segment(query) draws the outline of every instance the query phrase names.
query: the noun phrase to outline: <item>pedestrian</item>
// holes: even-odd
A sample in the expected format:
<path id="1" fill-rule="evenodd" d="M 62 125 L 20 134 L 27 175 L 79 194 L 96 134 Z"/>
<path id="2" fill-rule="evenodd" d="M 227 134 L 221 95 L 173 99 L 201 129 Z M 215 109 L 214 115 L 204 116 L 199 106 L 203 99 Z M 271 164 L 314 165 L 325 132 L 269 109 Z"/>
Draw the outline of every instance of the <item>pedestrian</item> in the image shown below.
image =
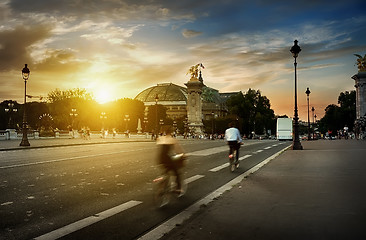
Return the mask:
<path id="1" fill-rule="evenodd" d="M 68 125 L 69 134 L 70 138 L 74 138 L 73 129 L 71 125 Z"/>

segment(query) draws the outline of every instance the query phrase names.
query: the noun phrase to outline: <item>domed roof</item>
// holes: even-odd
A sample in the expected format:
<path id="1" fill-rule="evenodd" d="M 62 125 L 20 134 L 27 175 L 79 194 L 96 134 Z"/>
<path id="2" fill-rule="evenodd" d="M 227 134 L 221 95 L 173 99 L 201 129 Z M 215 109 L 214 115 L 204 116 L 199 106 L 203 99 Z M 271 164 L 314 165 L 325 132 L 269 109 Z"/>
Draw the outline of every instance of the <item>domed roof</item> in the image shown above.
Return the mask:
<path id="1" fill-rule="evenodd" d="M 157 94 L 159 102 L 164 101 L 187 101 L 187 89 L 183 87 L 170 83 L 162 83 L 164 84 L 159 84 L 156 86 L 151 87 L 144 90 L 138 94 L 134 99 L 139 100 L 143 102 L 155 102 L 155 98 Z"/>

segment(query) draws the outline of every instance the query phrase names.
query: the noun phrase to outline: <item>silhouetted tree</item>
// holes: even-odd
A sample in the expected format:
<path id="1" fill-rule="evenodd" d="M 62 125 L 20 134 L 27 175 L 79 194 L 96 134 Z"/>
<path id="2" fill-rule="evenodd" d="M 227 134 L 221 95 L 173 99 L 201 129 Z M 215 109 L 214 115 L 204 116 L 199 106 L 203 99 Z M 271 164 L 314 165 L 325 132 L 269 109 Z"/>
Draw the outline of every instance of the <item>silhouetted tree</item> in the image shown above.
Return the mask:
<path id="1" fill-rule="evenodd" d="M 257 134 L 265 134 L 267 130 L 275 131 L 276 118 L 275 117 L 274 112 L 271 108 L 269 99 L 265 96 L 262 96 L 259 90 L 255 90 L 249 89 L 245 95 L 241 92 L 229 98 L 226 103 L 229 109 L 229 114 L 234 118 L 239 119 L 240 127 L 241 132 L 249 136 L 253 131 Z"/>
<path id="2" fill-rule="evenodd" d="M 354 123 L 356 116 L 356 93 L 354 90 L 349 92 L 350 91 L 341 92 L 338 98 L 338 102 L 339 106 L 332 104 L 328 105 L 325 109 L 325 114 L 323 118 L 319 122 L 319 127 L 321 132 L 324 133 L 329 130 L 335 133 L 338 130 L 342 130 L 346 125 L 351 130 L 353 129 Z"/>

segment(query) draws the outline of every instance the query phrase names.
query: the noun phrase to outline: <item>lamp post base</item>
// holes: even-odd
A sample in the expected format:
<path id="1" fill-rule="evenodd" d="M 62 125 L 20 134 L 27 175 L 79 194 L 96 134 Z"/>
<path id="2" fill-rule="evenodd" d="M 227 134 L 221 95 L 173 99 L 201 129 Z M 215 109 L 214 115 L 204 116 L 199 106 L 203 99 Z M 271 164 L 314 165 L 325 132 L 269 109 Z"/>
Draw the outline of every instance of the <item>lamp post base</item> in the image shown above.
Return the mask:
<path id="1" fill-rule="evenodd" d="M 19 146 L 30 146 L 30 144 L 27 138 L 25 141 L 23 138 Z"/>
<path id="2" fill-rule="evenodd" d="M 292 146 L 292 150 L 303 150 L 303 148 L 300 142 L 301 141 L 294 141 Z"/>
<path id="3" fill-rule="evenodd" d="M 24 125 L 25 125 L 27 124 L 23 124 L 23 129 L 22 141 L 21 142 L 19 146 L 30 146 L 30 144 L 28 140 L 27 134 L 27 130 L 25 126 Z"/>

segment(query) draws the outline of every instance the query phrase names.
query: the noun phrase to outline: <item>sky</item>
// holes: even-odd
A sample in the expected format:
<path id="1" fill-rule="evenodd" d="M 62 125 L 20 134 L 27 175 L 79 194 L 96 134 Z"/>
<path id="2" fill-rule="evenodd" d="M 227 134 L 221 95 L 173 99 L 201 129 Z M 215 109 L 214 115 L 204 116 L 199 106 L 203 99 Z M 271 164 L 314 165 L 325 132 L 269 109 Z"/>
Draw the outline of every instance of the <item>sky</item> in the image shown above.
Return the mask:
<path id="1" fill-rule="evenodd" d="M 84 88 L 93 95 L 97 101 L 102 102 L 128 97 L 133 98 L 142 90 L 160 83 L 172 83 L 182 86 L 189 81 L 188 68 L 199 63 L 203 64 L 202 74 L 205 84 L 222 92 L 246 92 L 249 88 L 261 91 L 269 100 L 276 115 L 294 116 L 294 59 L 289 51 L 296 38 L 302 50 L 297 58 L 298 96 L 299 118 L 307 120 L 307 110 L 306 87 L 310 89 L 310 110 L 313 106 L 318 119 L 322 118 L 326 106 L 337 103 L 340 92 L 355 90 L 352 76 L 358 72 L 355 54 L 366 55 L 366 0 L 328 1 L 306 0 L 291 1 L 285 0 L 202 0 L 198 1 L 186 0 L 177 1 L 161 0 L 0 0 L 0 101 L 13 100 L 24 103 L 24 82 L 21 77 L 21 72 L 26 62 L 31 72 L 27 85 L 27 95 L 44 96 L 56 89 Z"/>

